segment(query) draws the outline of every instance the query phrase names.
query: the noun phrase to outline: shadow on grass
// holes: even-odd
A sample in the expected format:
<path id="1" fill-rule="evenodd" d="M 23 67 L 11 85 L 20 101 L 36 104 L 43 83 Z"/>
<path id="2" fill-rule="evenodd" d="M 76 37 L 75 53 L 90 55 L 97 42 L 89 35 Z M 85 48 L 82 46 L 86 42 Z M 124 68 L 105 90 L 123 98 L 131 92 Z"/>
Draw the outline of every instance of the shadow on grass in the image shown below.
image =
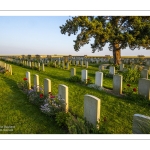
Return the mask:
<path id="1" fill-rule="evenodd" d="M 61 129 L 57 125 L 54 119 L 54 118 L 49 117 L 42 113 L 38 107 L 32 104 L 27 100 L 27 96 L 19 90 L 19 89 L 16 82 L 13 80 L 12 80 L 10 76 L 4 76 L 3 79 L 7 86 L 12 87 L 13 85 L 13 88 L 11 88 L 11 95 L 13 95 L 13 100 L 9 102 L 11 103 L 13 102 L 12 106 L 10 103 L 10 110 L 8 110 L 8 111 L 18 110 L 24 114 L 22 115 L 26 117 L 24 118 L 29 118 L 29 120 L 35 122 L 33 123 L 37 125 L 38 131 L 36 128 L 35 131 L 33 126 L 31 127 L 30 127 L 30 124 L 30 122 L 25 122 L 24 125 L 25 126 L 28 128 L 31 128 L 31 131 L 32 131 L 32 127 L 33 129 L 33 133 L 40 134 L 67 134 L 67 132 Z M 16 132 L 20 134 L 20 133 L 21 132 L 21 134 L 25 134 L 27 132 L 20 130 L 22 131 L 14 131 L 12 134 L 16 134 Z M 22 123 L 22 120 L 18 120 L 18 122 Z M 42 123 L 44 128 L 40 127 L 42 125 Z M 10 131 L 9 133 L 11 133 Z M 15 110 L 14 109 L 15 107 Z"/>

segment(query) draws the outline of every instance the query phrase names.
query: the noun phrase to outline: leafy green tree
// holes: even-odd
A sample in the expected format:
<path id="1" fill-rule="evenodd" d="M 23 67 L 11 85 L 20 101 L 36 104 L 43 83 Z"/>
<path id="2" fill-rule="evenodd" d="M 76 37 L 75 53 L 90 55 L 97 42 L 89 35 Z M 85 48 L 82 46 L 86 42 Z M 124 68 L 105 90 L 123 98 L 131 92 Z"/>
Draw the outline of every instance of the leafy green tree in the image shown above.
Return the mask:
<path id="1" fill-rule="evenodd" d="M 74 47 L 75 51 L 79 51 L 80 47 L 86 45 L 84 44 L 89 44 L 90 39 L 93 38 L 94 40 L 93 44 L 91 44 L 93 54 L 96 50 L 101 51 L 102 51 L 107 42 L 109 46 L 109 50 L 113 52 L 114 64 L 120 64 L 121 54 L 121 49 L 126 49 L 128 46 L 132 51 L 136 48 L 140 49 L 141 48 L 148 48 L 150 45 L 150 16 L 77 16 L 65 21 L 65 25 L 60 26 L 61 33 L 64 34 L 68 33 L 68 37 L 72 34 L 76 35 L 77 34 L 76 40 L 74 40 Z"/>

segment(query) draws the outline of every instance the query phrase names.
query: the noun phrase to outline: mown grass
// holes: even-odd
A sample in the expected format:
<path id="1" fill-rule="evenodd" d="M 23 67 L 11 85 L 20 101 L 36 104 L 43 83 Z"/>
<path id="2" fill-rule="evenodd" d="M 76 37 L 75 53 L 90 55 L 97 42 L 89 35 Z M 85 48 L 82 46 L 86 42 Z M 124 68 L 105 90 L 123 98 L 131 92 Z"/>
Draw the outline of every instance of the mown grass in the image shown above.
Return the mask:
<path id="1" fill-rule="evenodd" d="M 26 96 L 19 90 L 17 86 L 17 82 L 22 81 L 25 76 L 26 71 L 29 71 L 31 74 L 31 81 L 33 86 L 33 78 L 34 74 L 38 74 L 40 78 L 40 85 L 43 85 L 44 78 L 49 78 L 51 81 L 52 91 L 53 95 L 58 93 L 58 84 L 65 84 L 69 89 L 69 111 L 79 116 L 79 117 L 83 117 L 83 107 L 84 95 L 87 94 L 93 95 L 101 99 L 101 127 L 106 133 L 111 134 L 132 134 L 132 123 L 133 115 L 137 113 L 149 116 L 150 112 L 150 107 L 147 102 L 133 101 L 123 98 L 118 97 L 107 93 L 103 91 L 98 91 L 82 85 L 80 84 L 72 83 L 67 80 L 70 76 L 70 70 L 65 70 L 57 68 L 49 67 L 45 67 L 45 72 L 25 68 L 12 64 L 13 72 L 13 76 L 8 76 L 0 74 L 1 79 L 0 82 L 1 87 L 0 100 L 0 108 L 2 111 L 0 117 L 0 121 L 1 119 L 0 125 L 14 125 L 15 127 L 14 132 L 0 132 L 1 133 L 38 133 L 42 134 L 43 133 L 52 134 L 63 133 L 61 134 L 68 133 L 57 126 L 55 121 L 52 118 L 48 117 L 41 113 L 39 109 L 35 106 L 29 103 Z M 98 66 L 91 65 L 88 69 L 88 75 L 94 83 L 95 77 L 95 72 L 98 71 Z M 104 78 L 104 86 L 112 88 L 112 79 L 108 78 Z M 77 75 L 81 77 L 81 71 L 85 67 L 70 66 L 76 68 Z M 123 84 L 126 85 L 126 83 Z"/>

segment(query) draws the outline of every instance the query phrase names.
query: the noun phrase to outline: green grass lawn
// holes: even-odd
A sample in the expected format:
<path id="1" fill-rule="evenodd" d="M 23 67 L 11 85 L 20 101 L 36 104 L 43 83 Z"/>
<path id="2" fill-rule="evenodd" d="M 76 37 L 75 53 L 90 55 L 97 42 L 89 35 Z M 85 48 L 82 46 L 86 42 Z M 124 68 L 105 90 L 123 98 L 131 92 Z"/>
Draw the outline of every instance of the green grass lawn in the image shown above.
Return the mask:
<path id="1" fill-rule="evenodd" d="M 126 99 L 120 99 L 122 98 L 107 93 L 103 91 L 100 91 L 78 84 L 71 83 L 66 79 L 70 77 L 70 70 L 65 70 L 57 68 L 49 67 L 45 67 L 45 72 L 30 69 L 19 66 L 12 64 L 13 75 L 12 76 L 0 74 L 0 108 L 1 112 L 0 117 L 0 126 L 8 125 L 9 126 L 16 126 L 12 132 L 0 131 L 1 134 L 34 134 L 66 134 L 68 132 L 58 127 L 56 123 L 53 118 L 51 118 L 40 112 L 38 107 L 28 102 L 26 95 L 19 90 L 17 86 L 17 82 L 22 81 L 25 76 L 26 71 L 29 71 L 31 74 L 31 81 L 33 86 L 33 78 L 34 74 L 38 74 L 40 81 L 40 85 L 43 85 L 44 78 L 49 78 L 51 81 L 52 91 L 53 95 L 58 93 L 58 84 L 64 84 L 68 86 L 69 96 L 69 111 L 79 116 L 79 117 L 83 117 L 83 107 L 84 95 L 87 94 L 93 95 L 101 99 L 101 128 L 105 129 L 106 133 L 111 134 L 132 134 L 132 123 L 133 115 L 137 113 L 149 116 L 150 114 L 150 107 L 147 103 L 138 101 L 134 101 Z M 88 69 L 88 75 L 94 83 L 95 77 L 95 72 L 98 71 L 98 66 L 94 65 L 90 65 Z M 104 78 L 104 83 L 102 84 L 106 87 L 112 88 L 112 78 Z M 86 68 L 72 66 L 69 68 L 76 68 L 77 75 L 81 77 L 81 70 Z M 125 87 L 127 83 L 123 83 Z M 137 86 L 137 84 L 133 84 L 133 86 Z M 107 120 L 104 123 L 104 118 Z"/>

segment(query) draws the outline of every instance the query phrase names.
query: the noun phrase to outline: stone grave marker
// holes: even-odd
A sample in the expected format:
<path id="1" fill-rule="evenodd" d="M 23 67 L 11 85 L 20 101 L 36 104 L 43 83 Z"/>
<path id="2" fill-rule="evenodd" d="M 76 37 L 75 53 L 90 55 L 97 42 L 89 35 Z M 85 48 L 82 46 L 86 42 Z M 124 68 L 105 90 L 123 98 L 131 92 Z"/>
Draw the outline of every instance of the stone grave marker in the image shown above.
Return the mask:
<path id="1" fill-rule="evenodd" d="M 39 91 L 39 75 L 35 74 L 34 77 L 34 91 L 35 89 L 38 93 Z"/>
<path id="2" fill-rule="evenodd" d="M 102 87 L 103 85 L 103 72 L 101 72 L 97 71 L 95 74 L 95 84 L 98 86 Z"/>
<path id="3" fill-rule="evenodd" d="M 81 71 L 81 79 L 84 83 L 84 81 L 87 82 L 88 75 L 88 71 L 85 69 Z"/>
<path id="4" fill-rule="evenodd" d="M 122 75 L 113 75 L 113 91 L 118 94 L 122 94 L 122 79 L 123 79 Z"/>
<path id="5" fill-rule="evenodd" d="M 51 80 L 46 78 L 44 80 L 44 95 L 48 95 L 49 92 L 51 92 Z"/>
<path id="6" fill-rule="evenodd" d="M 42 71 L 45 71 L 44 63 L 42 63 Z"/>
<path id="7" fill-rule="evenodd" d="M 140 94 L 148 98 L 149 101 L 150 99 L 150 80 L 149 79 L 141 78 L 140 77 L 138 84 L 138 94 Z"/>
<path id="8" fill-rule="evenodd" d="M 143 69 L 141 72 L 141 78 L 145 78 L 148 79 L 148 70 L 147 69 Z"/>
<path id="9" fill-rule="evenodd" d="M 92 95 L 90 95 L 86 94 L 85 96 L 84 94 L 84 119 L 85 117 L 87 121 L 91 123 L 96 127 L 97 123 L 98 121 L 99 123 L 100 117 L 100 110 L 101 100 L 98 98 Z"/>
<path id="10" fill-rule="evenodd" d="M 143 115 L 139 114 L 135 114 L 134 113 L 133 118 L 132 133 L 135 134 L 150 134 L 150 117 L 148 116 Z"/>
<path id="11" fill-rule="evenodd" d="M 65 112 L 68 112 L 68 106 L 69 108 L 68 101 L 69 103 L 68 98 L 68 87 L 66 85 L 60 84 L 59 83 L 58 90 L 58 96 L 64 100 L 66 104 L 65 107 Z"/>
<path id="12" fill-rule="evenodd" d="M 75 76 L 76 74 L 76 68 L 71 68 L 71 76 Z"/>
<path id="13" fill-rule="evenodd" d="M 27 71 L 26 74 L 26 76 L 28 84 L 28 89 L 31 89 L 31 79 L 30 72 Z"/>
<path id="14" fill-rule="evenodd" d="M 110 66 L 109 70 L 109 74 L 115 75 L 113 74 L 115 74 L 115 67 L 114 66 Z"/>

